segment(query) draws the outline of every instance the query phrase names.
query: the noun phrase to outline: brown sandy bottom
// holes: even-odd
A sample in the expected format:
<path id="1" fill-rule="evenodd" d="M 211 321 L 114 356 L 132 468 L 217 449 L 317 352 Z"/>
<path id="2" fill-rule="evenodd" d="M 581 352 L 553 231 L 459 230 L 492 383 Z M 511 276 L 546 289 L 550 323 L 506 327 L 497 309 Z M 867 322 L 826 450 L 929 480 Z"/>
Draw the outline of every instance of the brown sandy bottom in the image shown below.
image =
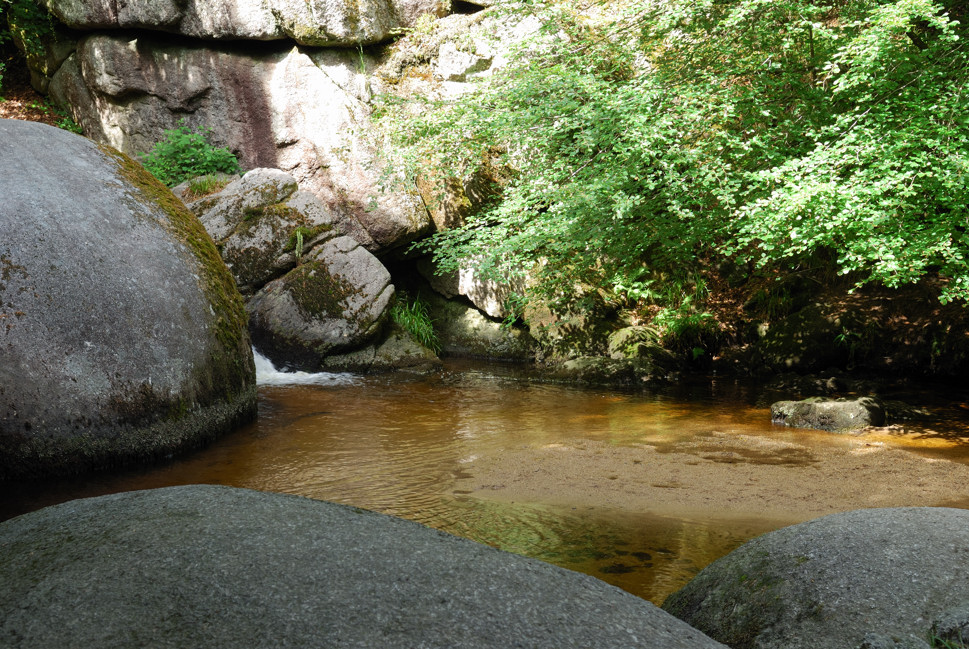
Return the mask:
<path id="1" fill-rule="evenodd" d="M 590 506 L 670 516 L 728 520 L 753 518 L 775 520 L 781 525 L 852 509 L 905 506 L 969 506 L 969 465 L 906 450 L 903 446 L 919 446 L 921 451 L 943 451 L 936 442 L 924 447 L 918 439 L 899 437 L 886 429 L 877 429 L 852 437 L 806 432 L 804 443 L 755 435 L 714 432 L 664 446 L 647 444 L 613 445 L 603 441 L 579 440 L 511 449 L 475 458 L 465 467 L 467 475 L 455 487 L 472 497 L 507 502 L 534 502 L 552 505 Z"/>

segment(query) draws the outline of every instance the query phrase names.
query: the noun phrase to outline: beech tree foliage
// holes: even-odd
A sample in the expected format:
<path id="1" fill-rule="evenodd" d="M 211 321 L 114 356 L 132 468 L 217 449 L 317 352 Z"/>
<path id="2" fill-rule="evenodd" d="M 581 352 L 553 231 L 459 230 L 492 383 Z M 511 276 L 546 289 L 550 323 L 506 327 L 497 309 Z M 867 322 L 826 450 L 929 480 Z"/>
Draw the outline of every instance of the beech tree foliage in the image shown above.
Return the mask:
<path id="1" fill-rule="evenodd" d="M 467 178 L 491 165 L 509 170 L 502 191 L 462 227 L 437 234 L 428 246 L 446 268 L 473 261 L 484 271 L 540 273 L 543 284 L 560 292 L 580 283 L 627 288 L 647 276 L 687 277 L 702 265 L 729 259 L 742 265 L 782 267 L 823 251 L 858 283 L 877 282 L 894 287 L 933 274 L 945 279 L 943 301 L 969 298 L 969 59 L 966 3 L 959 0 L 637 0 L 624 4 L 532 3 L 506 6 L 504 12 L 538 17 L 543 29 L 523 43 L 514 63 L 479 81 L 474 92 L 406 118 L 406 111 L 390 113 L 405 167 L 414 175 L 433 168 L 441 177 Z"/>

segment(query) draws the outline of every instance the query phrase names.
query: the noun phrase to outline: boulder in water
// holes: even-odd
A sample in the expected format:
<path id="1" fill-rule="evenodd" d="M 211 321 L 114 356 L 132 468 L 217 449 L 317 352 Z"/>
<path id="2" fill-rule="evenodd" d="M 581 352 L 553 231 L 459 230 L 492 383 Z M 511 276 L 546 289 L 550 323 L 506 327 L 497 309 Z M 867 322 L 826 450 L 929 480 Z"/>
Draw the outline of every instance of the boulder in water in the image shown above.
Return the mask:
<path id="1" fill-rule="evenodd" d="M 33 122 L 0 119 L 0 232 L 0 444 L 0 478 L 72 472 L 161 456 L 200 444 L 255 414 L 254 371 L 242 300 L 212 241 L 196 218 L 163 186 L 135 162 L 116 151 L 66 131 Z"/>
<path id="2" fill-rule="evenodd" d="M 885 412 L 881 402 L 871 397 L 863 397 L 855 400 L 839 399 L 811 398 L 800 401 L 784 401 L 776 402 L 771 405 L 771 416 L 774 423 L 793 427 L 810 428 L 835 432 L 849 432 L 871 426 L 881 426 L 885 424 Z"/>

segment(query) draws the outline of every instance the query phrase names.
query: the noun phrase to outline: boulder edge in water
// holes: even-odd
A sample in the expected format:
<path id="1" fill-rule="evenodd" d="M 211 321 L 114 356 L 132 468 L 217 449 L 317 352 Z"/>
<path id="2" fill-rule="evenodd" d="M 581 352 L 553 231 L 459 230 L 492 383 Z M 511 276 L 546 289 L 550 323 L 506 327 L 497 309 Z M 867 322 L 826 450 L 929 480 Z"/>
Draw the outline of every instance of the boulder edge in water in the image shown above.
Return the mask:
<path id="1" fill-rule="evenodd" d="M 76 135 L 38 123 L 0 119 L 0 197 L 0 341 L 0 479 L 80 472 L 164 456 L 200 445 L 255 415 L 255 374 L 242 299 L 213 242 L 195 217 L 138 163 L 116 151 Z"/>

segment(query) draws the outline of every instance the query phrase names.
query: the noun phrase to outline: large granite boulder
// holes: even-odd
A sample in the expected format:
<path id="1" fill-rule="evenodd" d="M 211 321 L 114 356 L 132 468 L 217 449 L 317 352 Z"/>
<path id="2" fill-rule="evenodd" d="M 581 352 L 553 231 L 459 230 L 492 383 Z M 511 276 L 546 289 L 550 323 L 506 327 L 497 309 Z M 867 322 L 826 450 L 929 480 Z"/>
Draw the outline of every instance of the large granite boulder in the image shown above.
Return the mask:
<path id="1" fill-rule="evenodd" d="M 201 39 L 237 40 L 241 39 L 262 40 L 290 39 L 302 45 L 321 46 L 342 46 L 377 43 L 386 40 L 400 30 L 411 26 L 424 14 L 443 15 L 446 5 L 442 0 L 370 0 L 354 3 L 337 3 L 320 0 L 220 0 L 216 2 L 199 0 L 128 0 L 122 3 L 115 0 L 42 0 L 61 22 L 73 28 L 85 30 L 104 29 L 139 29 L 163 31 Z"/>
<path id="2" fill-rule="evenodd" d="M 0 523 L 0 644 L 22 648 L 159 646 L 219 649 L 296 647 L 479 648 L 662 647 L 666 649 L 711 649 L 724 647 L 642 599 L 587 576 L 429 529 L 418 524 L 349 507 L 291 496 L 214 486 L 191 486 L 127 493 L 69 502 Z"/>
<path id="3" fill-rule="evenodd" d="M 301 188 L 314 194 L 342 221 L 360 223 L 366 234 L 352 233 L 371 251 L 380 252 L 401 246 L 428 233 L 433 226 L 420 198 L 403 191 L 382 191 L 381 182 L 384 172 L 377 152 L 384 144 L 369 122 L 372 94 L 369 72 L 375 67 L 375 59 L 365 52 L 346 49 L 303 49 L 281 44 L 243 50 L 232 46 L 194 44 L 144 36 L 94 34 L 81 40 L 77 50 L 54 75 L 49 89 L 54 100 L 67 107 L 87 135 L 130 154 L 147 152 L 181 121 L 190 127 L 211 128 L 214 145 L 225 146 L 238 155 L 243 168 L 278 168 L 293 176 Z"/>
<path id="4" fill-rule="evenodd" d="M 969 573 L 964 568 L 969 557 L 969 511 L 949 508 L 898 508 L 861 510 L 837 514 L 774 531 L 749 542 L 702 570 L 686 587 L 667 598 L 662 608 L 734 649 L 845 649 L 925 646 L 931 632 L 953 634 L 969 622 Z"/>
<path id="5" fill-rule="evenodd" d="M 259 349 L 274 361 L 295 368 L 307 370 L 318 369 L 324 357 L 362 347 L 376 338 L 388 317 L 388 307 L 394 291 L 389 272 L 377 259 L 348 236 L 336 236 L 325 241 L 303 256 L 299 265 L 284 276 L 265 285 L 247 304 L 253 341 Z"/>
<path id="6" fill-rule="evenodd" d="M 66 473 L 164 455 L 202 443 L 255 414 L 254 370 L 242 300 L 214 245 L 196 218 L 163 186 L 130 158 L 82 137 L 38 123 L 0 119 L 0 293 L 0 479 L 35 474 Z"/>

